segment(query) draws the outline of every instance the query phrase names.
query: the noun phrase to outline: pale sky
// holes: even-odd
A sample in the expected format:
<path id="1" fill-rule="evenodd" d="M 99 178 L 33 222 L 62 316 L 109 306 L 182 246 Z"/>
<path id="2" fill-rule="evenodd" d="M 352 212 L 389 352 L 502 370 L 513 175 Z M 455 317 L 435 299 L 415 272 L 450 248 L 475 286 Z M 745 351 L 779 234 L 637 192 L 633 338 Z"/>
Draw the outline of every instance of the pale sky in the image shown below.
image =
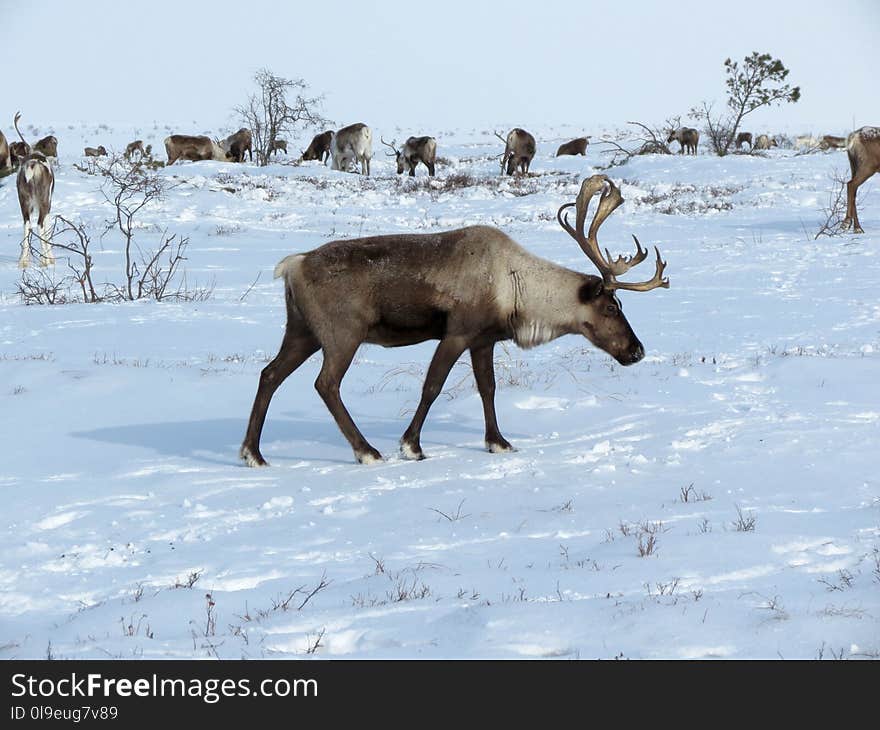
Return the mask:
<path id="1" fill-rule="evenodd" d="M 567 123 L 586 128 L 636 119 L 656 124 L 707 99 L 724 103 L 724 58 L 739 59 L 753 51 L 770 52 L 790 69 L 789 81 L 803 88 L 800 103 L 755 113 L 752 124 L 839 133 L 864 124 L 880 125 L 880 0 L 798 0 L 794 2 L 689 0 L 600 2 L 544 0 L 535 3 L 444 0 L 436 2 L 268 2 L 264 0 L 109 2 L 97 0 L 0 0 L 7 27 L 0 50 L 4 81 L 0 127 L 10 133 L 14 112 L 21 108 L 27 124 L 89 121 L 138 124 L 198 121 L 201 128 L 229 126 L 232 107 L 247 98 L 255 70 L 265 66 L 280 76 L 304 78 L 316 94 L 325 94 L 324 114 L 340 125 L 362 120 L 372 126 L 399 126 L 422 134 L 514 123 L 522 126 Z"/>

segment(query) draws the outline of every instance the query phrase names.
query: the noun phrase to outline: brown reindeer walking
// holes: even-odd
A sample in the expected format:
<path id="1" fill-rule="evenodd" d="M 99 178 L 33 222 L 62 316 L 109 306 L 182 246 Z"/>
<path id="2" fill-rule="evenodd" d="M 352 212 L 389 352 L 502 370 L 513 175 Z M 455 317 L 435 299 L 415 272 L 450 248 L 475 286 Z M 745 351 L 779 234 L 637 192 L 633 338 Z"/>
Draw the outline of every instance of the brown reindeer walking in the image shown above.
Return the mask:
<path id="1" fill-rule="evenodd" d="M 602 254 L 597 237 L 600 226 L 623 201 L 618 187 L 605 175 L 595 175 L 584 181 L 575 202 L 562 205 L 556 218 L 599 271 L 600 277 L 568 269 L 529 253 L 496 227 L 475 226 L 439 233 L 376 236 L 330 242 L 310 252 L 287 256 L 275 267 L 275 276 L 284 280 L 288 324 L 278 355 L 262 372 L 240 455 L 250 467 L 267 465 L 260 451 L 260 438 L 271 397 L 284 380 L 320 348 L 324 360 L 315 386 L 360 463 L 373 463 L 383 458 L 359 430 L 340 397 L 340 384 L 359 346 L 365 342 L 393 348 L 434 339 L 440 340 L 425 377 L 420 403 L 400 442 L 405 458 L 424 459 L 420 441 L 421 428 L 453 365 L 468 350 L 484 411 L 486 448 L 493 453 L 513 450 L 498 428 L 494 406 L 495 383 L 493 353 L 496 342 L 510 340 L 527 349 L 567 334 L 579 334 L 626 366 L 643 359 L 645 350 L 624 315 L 617 294 L 618 290 L 643 291 L 670 286 L 657 248 L 654 277 L 639 283 L 620 282 L 617 278 L 649 256 L 636 239 L 635 255 L 613 259 Z M 598 192 L 602 193 L 588 231 L 584 231 L 588 205 Z M 574 226 L 567 220 L 569 207 L 577 208 Z"/>

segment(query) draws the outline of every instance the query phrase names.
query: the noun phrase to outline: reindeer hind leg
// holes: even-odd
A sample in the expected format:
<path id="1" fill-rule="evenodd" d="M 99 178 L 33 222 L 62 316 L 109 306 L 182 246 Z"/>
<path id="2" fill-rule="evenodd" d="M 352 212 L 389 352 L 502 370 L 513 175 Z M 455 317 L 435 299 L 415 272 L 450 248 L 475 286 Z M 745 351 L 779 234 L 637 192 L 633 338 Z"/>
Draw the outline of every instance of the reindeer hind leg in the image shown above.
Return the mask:
<path id="1" fill-rule="evenodd" d="M 285 379 L 319 349 L 319 343 L 305 324 L 297 315 L 290 319 L 284 339 L 277 355 L 262 371 L 256 396 L 253 405 L 245 437 L 240 449 L 239 455 L 250 467 L 268 466 L 260 451 L 260 439 L 268 407 L 275 392 Z"/>
<path id="2" fill-rule="evenodd" d="M 47 266 L 55 264 L 55 259 L 50 240 L 50 232 L 48 224 L 48 206 L 45 210 L 41 207 L 38 223 L 40 232 L 41 246 L 41 253 L 40 266 Z"/>
<path id="3" fill-rule="evenodd" d="M 28 268 L 30 261 L 30 248 L 31 226 L 29 214 L 24 214 L 24 232 L 21 247 L 21 252 L 18 265 L 22 269 Z"/>
<path id="4" fill-rule="evenodd" d="M 381 453 L 369 444 L 355 423 L 340 397 L 340 385 L 362 340 L 361 333 L 352 332 L 334 339 L 333 344 L 323 344 L 324 363 L 315 383 L 315 387 L 337 424 L 341 432 L 349 442 L 359 463 L 370 464 L 382 461 Z"/>
<path id="5" fill-rule="evenodd" d="M 471 347 L 470 352 L 473 372 L 484 410 L 485 428 L 485 441 L 486 449 L 492 453 L 500 453 L 516 451 L 514 447 L 501 435 L 497 422 L 494 400 L 496 387 L 493 356 L 494 344 L 490 344 L 482 347 Z"/>

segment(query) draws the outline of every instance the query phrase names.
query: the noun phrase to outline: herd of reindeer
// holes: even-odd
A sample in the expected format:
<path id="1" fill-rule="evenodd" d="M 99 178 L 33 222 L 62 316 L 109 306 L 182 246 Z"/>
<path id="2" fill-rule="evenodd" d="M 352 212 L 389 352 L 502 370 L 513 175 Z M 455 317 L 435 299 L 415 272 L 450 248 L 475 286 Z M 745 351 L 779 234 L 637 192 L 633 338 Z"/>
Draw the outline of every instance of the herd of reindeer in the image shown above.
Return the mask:
<path id="1" fill-rule="evenodd" d="M 495 408 L 494 346 L 507 339 L 526 349 L 568 334 L 579 334 L 626 366 L 639 362 L 646 352 L 623 313 L 617 291 L 647 291 L 670 286 L 659 250 L 655 245 L 655 273 L 643 282 L 625 282 L 617 279 L 650 255 L 634 235 L 636 252 L 615 259 L 597 242 L 599 227 L 623 201 L 618 186 L 604 174 L 596 174 L 583 181 L 576 200 L 560 206 L 556 219 L 599 272 L 599 276 L 568 269 L 529 253 L 497 228 L 479 225 L 440 233 L 387 235 L 333 241 L 314 250 L 285 257 L 275 268 L 275 277 L 284 279 L 287 323 L 279 354 L 263 369 L 239 456 L 250 466 L 266 466 L 259 443 L 269 403 L 280 384 L 319 349 L 324 360 L 314 385 L 361 464 L 379 461 L 383 458 L 361 433 L 340 397 L 340 384 L 362 342 L 394 347 L 439 340 L 424 381 L 420 401 L 399 445 L 404 458 L 423 459 L 420 436 L 427 413 L 456 361 L 468 350 L 484 412 L 486 448 L 494 454 L 514 450 L 498 429 Z M 10 144 L 0 131 L 0 176 L 17 166 L 17 190 L 25 227 L 20 266 L 29 266 L 31 216 L 36 214 L 42 244 L 41 265 L 54 262 L 46 226 L 55 181 L 51 160 L 57 157 L 57 139 L 50 135 L 29 146 L 18 128 L 19 113 L 13 123 L 21 141 Z M 857 187 L 880 169 L 880 127 L 862 127 L 845 137 L 800 138 L 798 143 L 821 149 L 846 148 L 853 174 L 847 185 L 847 211 L 843 226 L 862 234 L 855 203 Z M 299 159 L 331 161 L 333 170 L 370 172 L 372 131 L 361 123 L 316 135 Z M 164 140 L 169 166 L 180 159 L 243 162 L 246 154 L 253 160 L 252 132 L 244 128 L 224 139 L 173 134 Z M 380 138 L 397 161 L 397 172 L 413 176 L 420 163 L 435 175 L 436 139 L 410 136 L 401 148 Z M 519 127 L 508 132 L 501 160 L 501 173 L 527 175 L 537 147 L 534 136 Z M 667 144 L 677 139 L 681 153 L 696 154 L 700 133 L 691 127 L 669 130 Z M 767 150 L 777 142 L 766 135 L 742 134 L 734 143 Z M 586 155 L 589 136 L 561 144 L 556 155 Z M 125 149 L 126 159 L 151 154 L 140 139 Z M 268 154 L 287 153 L 287 142 L 271 138 Z M 86 157 L 107 155 L 105 147 L 85 148 Z M 586 232 L 588 206 L 598 193 L 599 199 Z M 569 208 L 575 208 L 575 223 L 569 221 Z"/>

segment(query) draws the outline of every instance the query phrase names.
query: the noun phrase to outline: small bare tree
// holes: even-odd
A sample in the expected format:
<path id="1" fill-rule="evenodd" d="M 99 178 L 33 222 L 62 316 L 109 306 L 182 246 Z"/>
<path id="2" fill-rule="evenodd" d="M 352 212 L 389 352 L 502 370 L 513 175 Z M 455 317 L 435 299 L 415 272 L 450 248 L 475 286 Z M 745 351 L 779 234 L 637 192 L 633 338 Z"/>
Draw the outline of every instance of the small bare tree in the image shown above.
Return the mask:
<path id="1" fill-rule="evenodd" d="M 132 300 L 140 297 L 136 295 L 136 284 L 140 270 L 135 256 L 138 252 L 134 246 L 135 217 L 145 208 L 163 199 L 169 185 L 156 171 L 137 162 L 133 163 L 118 155 L 114 155 L 107 162 L 99 163 L 99 169 L 105 180 L 101 187 L 101 191 L 106 201 L 112 205 L 115 217 L 108 222 L 105 234 L 114 228 L 120 232 L 124 239 L 125 275 L 124 287 L 120 293 L 124 299 Z"/>
<path id="2" fill-rule="evenodd" d="M 714 151 L 720 156 L 726 155 L 732 146 L 743 119 L 747 115 L 760 108 L 780 103 L 796 103 L 800 97 L 800 88 L 790 86 L 784 82 L 789 73 L 781 61 L 766 53 L 754 52 L 740 63 L 729 58 L 725 60 L 727 96 L 727 113 L 719 116 L 713 112 L 714 103 L 704 101 L 690 112 L 691 117 L 705 122 L 707 134 Z"/>
<path id="3" fill-rule="evenodd" d="M 252 131 L 254 146 L 260 166 L 268 165 L 270 152 L 275 148 L 275 141 L 287 135 L 294 135 L 302 128 L 323 125 L 328 122 L 319 111 L 323 96 L 307 96 L 308 84 L 302 79 L 288 79 L 278 76 L 264 67 L 255 74 L 254 81 L 258 88 L 257 92 L 250 95 L 246 103 L 234 109 L 244 126 Z"/>

